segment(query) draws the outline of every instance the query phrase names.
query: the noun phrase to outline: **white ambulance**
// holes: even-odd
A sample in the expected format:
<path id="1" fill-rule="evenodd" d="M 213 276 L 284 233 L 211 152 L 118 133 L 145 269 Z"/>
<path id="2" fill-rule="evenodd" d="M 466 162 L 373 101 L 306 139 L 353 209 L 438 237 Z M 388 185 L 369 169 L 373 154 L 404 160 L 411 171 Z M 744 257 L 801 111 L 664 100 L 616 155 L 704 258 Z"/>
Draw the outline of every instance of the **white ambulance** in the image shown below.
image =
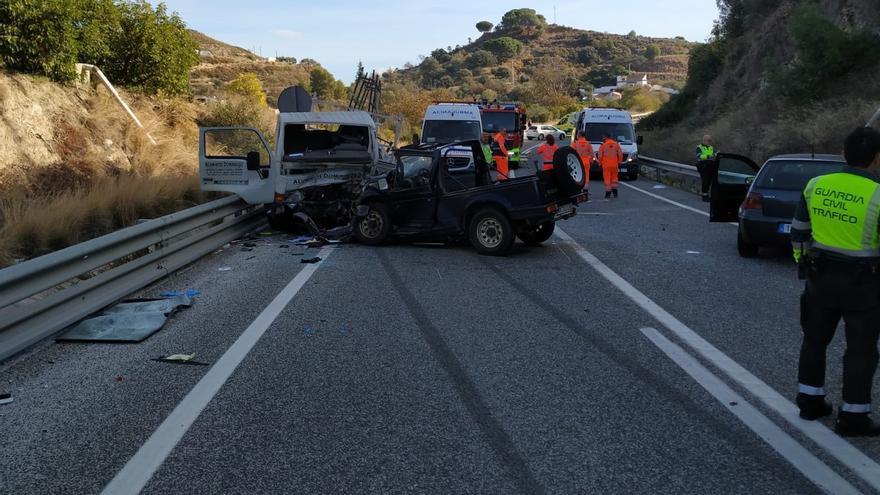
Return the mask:
<path id="1" fill-rule="evenodd" d="M 482 120 L 479 105 L 463 103 L 438 103 L 428 106 L 424 118 L 420 142 L 427 145 L 445 144 L 473 140 L 480 140 L 482 135 Z M 449 161 L 449 170 L 453 172 L 470 170 L 474 164 L 471 147 L 454 147 L 446 154 Z"/>
<path id="2" fill-rule="evenodd" d="M 606 134 L 610 134 L 620 145 L 624 154 L 624 160 L 619 169 L 620 177 L 626 179 L 635 180 L 638 176 L 638 147 L 642 142 L 641 136 L 636 137 L 632 117 L 628 112 L 619 109 L 603 108 L 586 108 L 577 114 L 575 129 L 581 130 L 592 145 L 597 154 Z M 601 173 L 601 169 L 595 161 L 590 171 L 594 173 Z"/>

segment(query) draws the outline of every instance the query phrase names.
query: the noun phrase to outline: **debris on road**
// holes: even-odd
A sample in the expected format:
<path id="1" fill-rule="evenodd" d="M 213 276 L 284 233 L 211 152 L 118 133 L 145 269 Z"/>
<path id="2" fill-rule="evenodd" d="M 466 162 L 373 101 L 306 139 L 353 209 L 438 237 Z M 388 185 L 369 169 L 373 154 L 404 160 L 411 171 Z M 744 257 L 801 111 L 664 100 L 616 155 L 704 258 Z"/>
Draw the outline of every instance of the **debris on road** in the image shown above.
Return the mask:
<path id="1" fill-rule="evenodd" d="M 185 291 L 177 291 L 177 290 L 161 292 L 160 297 L 168 298 L 180 296 L 185 295 L 190 298 L 193 298 L 200 295 L 200 291 L 192 289 L 188 289 Z"/>
<path id="2" fill-rule="evenodd" d="M 231 271 L 233 269 L 230 267 L 222 267 L 217 270 L 221 272 Z"/>
<path id="3" fill-rule="evenodd" d="M 153 361 L 170 363 L 175 364 L 198 365 L 205 366 L 210 364 L 193 360 L 197 354 L 193 353 L 194 354 L 175 354 L 162 357 L 154 358 L 152 359 Z"/>
<path id="4" fill-rule="evenodd" d="M 239 251 L 244 252 L 250 252 L 254 250 L 253 248 L 244 247 Z"/>
<path id="5" fill-rule="evenodd" d="M 301 259 L 301 263 L 316 263 L 320 262 L 323 258 L 316 256 L 312 258 L 307 258 Z"/>
<path id="6" fill-rule="evenodd" d="M 664 185 L 655 185 L 654 184 L 653 189 L 664 189 L 667 187 Z"/>
<path id="7" fill-rule="evenodd" d="M 690 254 L 702 254 L 698 251 L 693 251 L 689 250 L 685 253 Z"/>
<path id="8" fill-rule="evenodd" d="M 0 405 L 8 404 L 14 401 L 13 400 L 11 393 L 0 393 Z"/>
<path id="9" fill-rule="evenodd" d="M 54 339 L 59 342 L 140 342 L 161 329 L 166 322 L 169 316 L 182 307 L 188 307 L 192 305 L 192 298 L 185 293 L 174 297 L 159 299 L 145 299 L 125 301 L 107 309 L 95 316 L 80 322 Z"/>
<path id="10" fill-rule="evenodd" d="M 118 375 L 115 377 L 115 381 L 117 382 L 121 382 L 125 379 L 124 378 L 122 375 Z"/>

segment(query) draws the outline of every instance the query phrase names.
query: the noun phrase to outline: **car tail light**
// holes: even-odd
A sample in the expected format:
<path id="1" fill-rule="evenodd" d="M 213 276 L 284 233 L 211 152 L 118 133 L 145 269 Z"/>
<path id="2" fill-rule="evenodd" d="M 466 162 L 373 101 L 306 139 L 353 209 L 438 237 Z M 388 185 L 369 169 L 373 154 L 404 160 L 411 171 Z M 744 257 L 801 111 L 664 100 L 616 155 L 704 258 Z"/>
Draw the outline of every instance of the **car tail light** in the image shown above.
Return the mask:
<path id="1" fill-rule="evenodd" d="M 558 209 L 558 207 L 556 203 L 552 203 L 548 205 L 546 209 L 548 213 L 555 213 Z"/>
<path id="2" fill-rule="evenodd" d="M 275 203 L 283 203 L 286 198 L 285 194 L 281 193 L 275 193 L 274 198 Z"/>
<path id="3" fill-rule="evenodd" d="M 741 210 L 758 210 L 762 209 L 762 200 L 763 198 L 761 194 L 756 192 L 750 192 L 746 197 L 741 206 Z"/>

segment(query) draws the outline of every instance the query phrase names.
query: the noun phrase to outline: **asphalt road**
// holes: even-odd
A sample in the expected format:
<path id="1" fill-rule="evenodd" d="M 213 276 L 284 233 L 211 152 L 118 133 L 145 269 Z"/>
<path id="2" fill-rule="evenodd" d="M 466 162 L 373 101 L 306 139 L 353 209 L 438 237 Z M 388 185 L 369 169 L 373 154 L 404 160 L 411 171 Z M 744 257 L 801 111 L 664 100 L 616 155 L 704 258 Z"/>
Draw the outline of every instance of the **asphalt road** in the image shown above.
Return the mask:
<path id="1" fill-rule="evenodd" d="M 769 493 L 874 492 L 880 476 L 873 468 L 880 455 L 877 441 L 817 442 L 784 415 L 768 390 L 791 400 L 796 390 L 795 370 L 800 337 L 797 306 L 801 285 L 785 253 L 766 253 L 756 260 L 737 257 L 734 226 L 708 223 L 703 202 L 687 193 L 644 180 L 622 185 L 620 199 L 589 202 L 541 248 L 518 247 L 505 258 L 486 258 L 463 246 L 395 245 L 376 248 L 346 244 L 319 252 L 324 259 L 315 266 L 299 263 L 319 250 L 281 246 L 286 235 L 265 236 L 252 252 L 233 244 L 136 295 L 154 297 L 164 290 L 193 288 L 202 292 L 192 307 L 177 313 L 159 333 L 139 344 L 43 344 L 0 367 L 0 390 L 13 393 L 14 402 L 0 406 L 0 493 L 137 493 L 319 493 Z M 828 393 L 839 403 L 842 339 L 838 335 L 829 354 Z M 150 361 L 161 354 L 192 353 L 212 366 L 184 366 Z"/>

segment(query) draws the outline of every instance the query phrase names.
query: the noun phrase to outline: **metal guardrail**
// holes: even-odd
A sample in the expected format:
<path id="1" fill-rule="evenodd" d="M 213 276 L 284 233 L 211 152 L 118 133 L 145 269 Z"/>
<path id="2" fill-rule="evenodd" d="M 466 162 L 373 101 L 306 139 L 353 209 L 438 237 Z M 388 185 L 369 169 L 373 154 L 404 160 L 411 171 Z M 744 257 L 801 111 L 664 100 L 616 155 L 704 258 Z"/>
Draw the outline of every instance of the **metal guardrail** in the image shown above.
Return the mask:
<path id="1" fill-rule="evenodd" d="M 695 166 L 662 160 L 644 156 L 645 155 L 639 155 L 639 160 L 641 161 L 648 162 L 648 166 L 650 166 L 662 170 L 692 177 L 699 177 L 699 173 Z"/>
<path id="2" fill-rule="evenodd" d="M 227 243 L 259 227 L 264 221 L 261 208 L 248 205 L 236 196 L 230 196 L 139 224 L 0 270 L 0 361 L 55 333 L 213 251 Z"/>

